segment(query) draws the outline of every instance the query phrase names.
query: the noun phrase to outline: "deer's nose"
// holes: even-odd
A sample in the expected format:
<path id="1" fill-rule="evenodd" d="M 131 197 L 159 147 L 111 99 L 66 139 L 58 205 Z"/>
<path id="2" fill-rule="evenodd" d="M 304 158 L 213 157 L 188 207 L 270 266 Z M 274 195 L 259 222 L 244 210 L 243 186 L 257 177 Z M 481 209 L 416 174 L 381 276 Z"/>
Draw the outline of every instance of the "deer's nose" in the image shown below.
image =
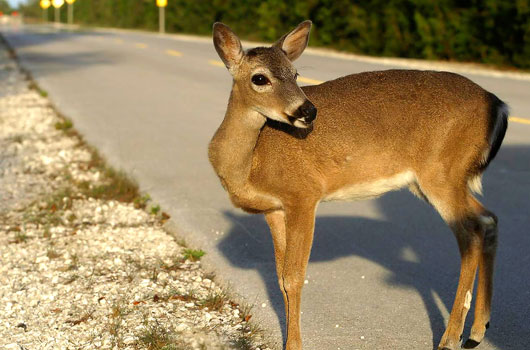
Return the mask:
<path id="1" fill-rule="evenodd" d="M 299 115 L 304 118 L 305 121 L 309 123 L 315 120 L 317 114 L 317 110 L 315 106 L 308 100 L 307 100 L 299 107 L 298 111 Z"/>

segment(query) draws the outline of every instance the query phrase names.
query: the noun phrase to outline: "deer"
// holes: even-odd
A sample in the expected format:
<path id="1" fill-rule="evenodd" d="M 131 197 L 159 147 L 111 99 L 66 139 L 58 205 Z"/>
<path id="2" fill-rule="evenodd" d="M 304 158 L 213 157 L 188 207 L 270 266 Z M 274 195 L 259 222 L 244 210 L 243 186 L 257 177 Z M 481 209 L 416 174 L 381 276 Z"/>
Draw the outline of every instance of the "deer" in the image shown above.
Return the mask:
<path id="1" fill-rule="evenodd" d="M 498 218 L 477 200 L 474 194 L 482 194 L 481 176 L 499 150 L 508 126 L 508 105 L 464 76 L 447 72 L 408 70 L 386 70 L 349 75 L 317 85 L 298 87 L 297 71 L 293 63 L 307 47 L 312 21 L 304 21 L 269 47 L 257 47 L 244 51 L 240 39 L 227 25 L 218 22 L 213 25 L 213 41 L 216 51 L 233 78 L 232 87 L 225 116 L 208 146 L 209 160 L 234 206 L 247 212 L 264 214 L 272 236 L 278 282 L 285 304 L 286 337 L 284 349 L 301 350 L 300 306 L 302 289 L 312 245 L 317 205 L 323 201 L 372 199 L 390 191 L 407 188 L 420 198 L 431 204 L 453 232 L 458 244 L 461 260 L 460 276 L 453 305 L 446 329 L 438 346 L 438 350 L 453 350 L 460 347 L 465 320 L 472 301 L 475 279 L 478 272 L 474 319 L 469 337 L 463 346 L 467 348 L 475 347 L 483 340 L 490 321 L 494 265 L 498 232 Z"/>

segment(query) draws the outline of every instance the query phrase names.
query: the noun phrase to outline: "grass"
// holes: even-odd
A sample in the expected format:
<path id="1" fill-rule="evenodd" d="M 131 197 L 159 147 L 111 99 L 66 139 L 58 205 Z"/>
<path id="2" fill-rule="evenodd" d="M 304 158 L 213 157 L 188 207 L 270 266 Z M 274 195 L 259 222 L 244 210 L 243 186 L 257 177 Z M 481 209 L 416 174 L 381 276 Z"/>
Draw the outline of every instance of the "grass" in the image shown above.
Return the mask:
<path id="1" fill-rule="evenodd" d="M 256 348 L 252 345 L 256 342 L 256 337 L 264 332 L 258 327 L 253 325 L 254 324 L 250 324 L 242 331 L 247 333 L 244 333 L 239 336 L 233 343 L 234 347 L 239 350 L 250 350 Z"/>
<path id="2" fill-rule="evenodd" d="M 217 292 L 210 291 L 209 295 L 203 300 L 202 299 L 199 303 L 199 307 L 204 308 L 208 308 L 208 310 L 215 311 L 220 311 L 227 302 L 228 298 L 227 293 L 223 291 Z"/>
<path id="3" fill-rule="evenodd" d="M 61 121 L 55 123 L 55 129 L 57 130 L 61 130 L 66 131 L 72 128 L 73 126 L 73 125 L 72 121 L 68 119 L 65 119 Z"/>
<path id="4" fill-rule="evenodd" d="M 71 255 L 71 262 L 67 268 L 68 271 L 77 270 L 79 266 L 79 259 L 78 255 L 74 253 L 74 254 Z"/>
<path id="5" fill-rule="evenodd" d="M 86 144 L 82 137 L 73 128 L 73 124 L 71 120 L 62 115 L 57 111 L 55 111 L 60 119 L 55 125 L 55 129 L 63 131 L 72 137 L 76 137 L 80 146 L 87 148 L 90 153 L 90 159 L 86 165 L 87 169 L 95 172 L 99 172 L 103 175 L 100 183 L 94 184 L 84 181 L 73 184 L 75 188 L 85 196 L 96 199 L 107 200 L 116 200 L 121 202 L 134 203 L 137 208 L 144 208 L 150 199 L 149 195 L 140 195 L 138 184 L 129 176 L 123 171 L 115 169 L 107 164 L 105 160 L 96 149 Z"/>
<path id="6" fill-rule="evenodd" d="M 41 211 L 33 213 L 28 213 L 24 214 L 24 218 L 26 222 L 46 226 L 57 226 L 62 223 L 62 219 L 57 213 L 53 212 L 49 212 L 41 210 Z"/>
<path id="7" fill-rule="evenodd" d="M 39 86 L 36 82 L 31 79 L 28 87 L 38 92 L 40 96 L 46 98 L 48 95 L 47 91 L 46 91 Z"/>
<path id="8" fill-rule="evenodd" d="M 120 330 L 123 322 L 123 318 L 127 313 L 123 305 L 123 301 L 120 300 L 119 302 L 113 304 L 112 306 L 108 324 L 107 325 L 109 333 L 111 336 L 111 340 L 112 348 L 116 348 L 120 349 L 124 347 L 122 343 L 122 335 L 120 334 Z"/>
<path id="9" fill-rule="evenodd" d="M 193 262 L 198 261 L 206 254 L 203 250 L 199 249 L 200 250 L 190 249 L 184 249 L 183 254 L 183 259 L 193 261 Z"/>
<path id="10" fill-rule="evenodd" d="M 139 343 L 144 346 L 149 350 L 185 350 L 189 347 L 180 339 L 176 336 L 174 332 L 166 329 L 159 324 L 156 320 L 154 324 L 146 324 L 146 328 L 138 337 Z"/>
<path id="11" fill-rule="evenodd" d="M 111 309 L 112 310 L 111 317 L 114 318 L 119 318 L 123 317 L 126 313 L 126 312 L 121 302 L 117 303 L 114 303 Z"/>
<path id="12" fill-rule="evenodd" d="M 127 203 L 134 203 L 135 208 L 144 209 L 150 198 L 148 195 L 140 195 L 138 183 L 123 171 L 115 169 L 109 166 L 101 155 L 93 148 L 85 145 L 91 154 L 90 161 L 85 165 L 92 171 L 102 173 L 101 181 L 95 185 L 86 181 L 82 181 L 74 184 L 79 192 L 86 197 L 104 200 L 114 200 Z"/>
<path id="13" fill-rule="evenodd" d="M 52 234 L 51 235 L 50 227 L 49 225 L 45 225 L 44 227 L 43 234 L 43 238 L 51 238 Z"/>
<path id="14" fill-rule="evenodd" d="M 263 336 L 264 332 L 262 328 L 258 325 L 252 322 L 249 322 L 252 316 L 251 313 L 253 306 L 246 304 L 242 305 L 238 305 L 232 302 L 231 301 L 232 306 L 238 306 L 240 312 L 239 316 L 245 323 L 241 335 L 232 343 L 236 348 L 240 350 L 248 350 L 253 349 L 255 345 L 263 342 Z"/>
<path id="15" fill-rule="evenodd" d="M 156 216 L 160 211 L 160 209 L 161 209 L 159 205 L 155 205 L 150 208 L 150 212 L 151 214 Z"/>
<path id="16" fill-rule="evenodd" d="M 111 336 L 111 340 L 112 348 L 122 348 L 122 341 L 119 330 L 120 330 L 122 323 L 122 319 L 120 318 L 115 318 L 111 320 L 110 319 L 107 328 L 108 326 L 108 331 Z"/>
<path id="17" fill-rule="evenodd" d="M 248 321 L 252 317 L 251 312 L 253 308 L 251 305 L 244 305 L 239 307 L 240 312 L 240 316 L 243 320 Z"/>
<path id="18" fill-rule="evenodd" d="M 70 187 L 62 187 L 50 195 L 45 200 L 46 204 L 45 209 L 50 210 L 48 211 L 55 212 L 61 210 L 71 209 L 72 204 L 72 200 L 76 197 L 72 188 Z"/>
<path id="19" fill-rule="evenodd" d="M 252 343 L 252 338 L 248 336 L 241 336 L 236 341 L 235 340 L 233 345 L 238 349 L 243 350 L 250 350 L 253 348 Z"/>
<path id="20" fill-rule="evenodd" d="M 20 232 L 16 232 L 15 235 L 14 240 L 10 242 L 12 243 L 19 244 L 19 243 L 23 243 L 27 242 L 27 241 L 29 237 L 24 233 L 19 231 Z"/>
<path id="21" fill-rule="evenodd" d="M 90 310 L 88 311 L 84 311 L 79 317 L 79 318 L 67 320 L 66 323 L 68 323 L 72 325 L 73 326 L 78 325 L 82 323 L 84 323 L 91 319 L 93 314 L 96 311 Z"/>
<path id="22" fill-rule="evenodd" d="M 121 202 L 134 203 L 136 199 L 140 197 L 139 190 L 137 183 L 133 180 L 123 171 L 117 171 L 114 169 L 101 163 L 103 161 L 95 161 L 92 166 L 104 174 L 102 183 L 96 185 L 92 185 L 86 182 L 79 183 L 79 188 L 85 196 L 97 199 L 108 200 L 116 200 Z"/>
<path id="23" fill-rule="evenodd" d="M 159 269 L 156 267 L 152 267 L 151 269 L 151 273 L 150 280 L 154 282 L 157 282 L 158 280 Z"/>
<path id="24" fill-rule="evenodd" d="M 178 292 L 170 293 L 172 294 L 169 298 L 169 299 L 185 301 L 186 302 L 192 301 L 196 301 L 197 299 L 195 294 L 195 290 L 191 289 L 189 290 L 183 294 Z"/>
<path id="25" fill-rule="evenodd" d="M 51 226 L 57 226 L 62 224 L 63 222 L 60 212 L 71 208 L 72 200 L 77 197 L 74 193 L 73 189 L 69 187 L 63 187 L 56 190 L 41 201 L 45 204 L 33 206 L 38 210 L 29 210 L 25 212 L 23 218 L 25 222 L 44 226 L 44 237 L 48 239 L 51 235 L 49 230 Z M 76 218 L 71 215 L 66 220 L 72 221 Z"/>
<path id="26" fill-rule="evenodd" d="M 44 238 L 51 238 L 50 227 L 63 225 L 70 226 L 75 223 L 77 217 L 72 212 L 64 218 L 64 211 L 71 209 L 74 199 L 92 198 L 103 200 L 114 200 L 127 203 L 134 203 L 136 208 L 144 209 L 151 198 L 147 195 L 140 195 L 138 184 L 123 171 L 118 171 L 108 165 L 95 149 L 85 144 L 82 138 L 72 128 L 72 122 L 61 116 L 61 121 L 56 124 L 56 128 L 69 133 L 78 139 L 80 146 L 88 148 L 91 155 L 89 161 L 83 164 L 86 170 L 101 173 L 100 180 L 95 184 L 84 181 L 74 181 L 69 171 L 64 171 L 61 176 L 66 184 L 61 188 L 55 189 L 42 200 L 33 202 L 31 206 L 24 210 L 24 222 L 44 227 Z M 25 242 L 25 237 L 16 237 L 16 242 Z M 157 214 L 160 210 L 160 206 L 152 208 Z"/>
<path id="27" fill-rule="evenodd" d="M 144 210 L 151 199 L 148 194 L 140 194 L 138 183 L 123 171 L 115 169 L 107 164 L 105 160 L 96 149 L 86 144 L 83 138 L 75 130 L 72 121 L 55 110 L 60 120 L 55 125 L 55 129 L 64 131 L 67 135 L 77 138 L 79 146 L 87 148 L 90 153 L 90 159 L 85 166 L 88 170 L 101 173 L 101 181 L 95 184 L 86 181 L 76 182 L 71 179 L 71 175 L 67 172 L 64 175 L 65 179 L 70 179 L 73 186 L 57 191 L 49 201 L 48 209 L 53 213 L 58 210 L 64 210 L 68 209 L 60 200 L 64 198 L 76 199 L 74 192 L 86 197 L 103 200 L 114 200 L 126 203 L 133 203 L 135 208 Z M 33 220 L 37 223 L 44 223 L 59 224 L 59 218 L 40 214 Z M 170 217 L 165 213 L 161 212 L 161 208 L 158 204 L 150 208 L 149 212 L 158 217 L 161 222 L 167 221 Z M 76 218 L 72 216 L 66 219 L 73 222 Z M 33 83 L 35 89 L 39 89 L 37 85 Z"/>
<path id="28" fill-rule="evenodd" d="M 136 197 L 133 201 L 134 207 L 138 209 L 142 209 L 146 208 L 147 204 L 151 199 L 151 198 L 148 194 L 144 194 L 144 195 Z"/>

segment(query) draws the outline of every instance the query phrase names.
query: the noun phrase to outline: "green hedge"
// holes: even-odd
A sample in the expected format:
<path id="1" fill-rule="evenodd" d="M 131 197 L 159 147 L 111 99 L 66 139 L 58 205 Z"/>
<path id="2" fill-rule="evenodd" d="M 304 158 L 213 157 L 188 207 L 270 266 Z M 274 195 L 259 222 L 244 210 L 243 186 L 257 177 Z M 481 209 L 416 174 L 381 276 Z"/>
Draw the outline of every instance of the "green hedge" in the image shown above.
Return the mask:
<path id="1" fill-rule="evenodd" d="M 231 26 L 242 38 L 273 41 L 302 20 L 311 19 L 314 25 L 310 44 L 376 56 L 392 56 L 465 61 L 475 61 L 503 66 L 513 66 L 530 69 L 530 0 L 367 0 L 363 1 L 333 0 L 292 0 L 288 1 L 272 0 L 169 0 L 166 14 L 168 31 L 210 35 L 213 21 L 222 21 Z M 155 5 L 155 0 L 78 0 L 75 4 L 75 21 L 85 24 L 156 30 L 158 25 L 158 10 Z M 35 10 L 36 3 L 25 8 L 30 12 Z"/>

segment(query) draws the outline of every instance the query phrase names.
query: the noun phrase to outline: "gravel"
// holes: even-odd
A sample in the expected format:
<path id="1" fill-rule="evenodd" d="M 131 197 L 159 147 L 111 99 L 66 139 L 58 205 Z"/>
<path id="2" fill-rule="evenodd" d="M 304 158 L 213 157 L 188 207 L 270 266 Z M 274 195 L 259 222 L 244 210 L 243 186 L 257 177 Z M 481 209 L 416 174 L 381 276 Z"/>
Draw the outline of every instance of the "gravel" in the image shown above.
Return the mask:
<path id="1" fill-rule="evenodd" d="M 91 166 L 94 154 L 56 113 L 42 91 L 32 85 L 0 40 L 0 349 L 268 349 L 258 328 L 250 322 L 249 308 L 233 303 L 226 293 L 181 244 L 163 230 L 162 225 L 167 217 L 156 208 L 148 211 L 148 206 L 104 198 L 95 191 L 108 180 L 101 168 Z"/>

